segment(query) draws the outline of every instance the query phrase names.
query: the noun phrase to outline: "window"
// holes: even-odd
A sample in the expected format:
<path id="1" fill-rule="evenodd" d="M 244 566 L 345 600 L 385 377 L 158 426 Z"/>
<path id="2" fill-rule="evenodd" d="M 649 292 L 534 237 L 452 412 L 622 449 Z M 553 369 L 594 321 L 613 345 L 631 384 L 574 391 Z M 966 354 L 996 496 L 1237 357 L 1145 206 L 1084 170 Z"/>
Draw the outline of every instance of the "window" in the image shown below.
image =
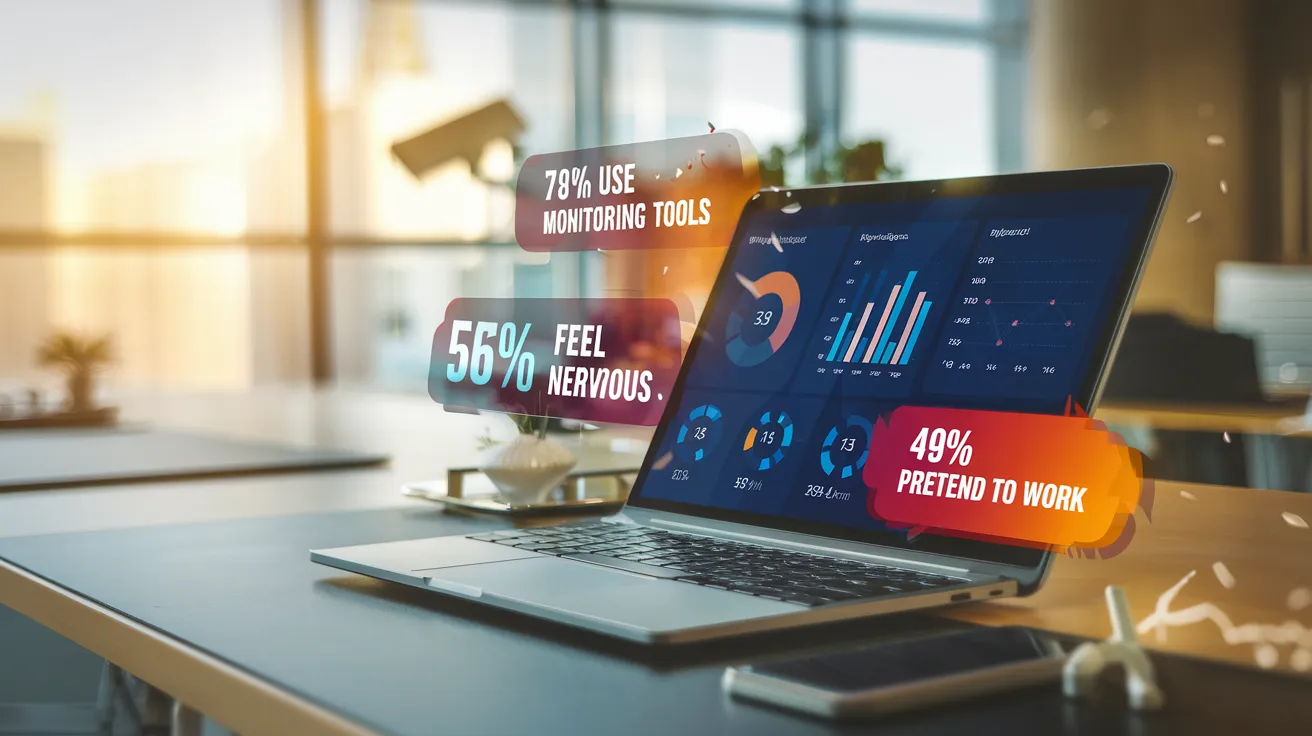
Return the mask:
<path id="1" fill-rule="evenodd" d="M 239 0 L 207 5 L 160 0 L 63 0 L 4 4 L 0 18 L 0 127 L 0 273 L 0 383 L 38 381 L 32 358 L 37 344 L 55 327 L 114 333 L 120 356 L 111 383 L 189 388 L 235 388 L 336 377 L 349 382 L 421 391 L 429 338 L 448 300 L 460 296 L 596 296 L 618 286 L 599 255 L 555 254 L 549 261 L 514 247 L 512 231 L 514 155 L 702 133 L 709 123 L 746 132 L 759 150 L 795 144 L 809 131 L 825 156 L 835 145 L 880 138 L 907 178 L 965 175 L 1019 167 L 1025 0 L 316 0 Z M 394 144 L 499 100 L 524 119 L 514 147 L 495 136 L 473 162 L 455 158 L 426 171 L 411 171 L 391 152 Z M 312 223 L 309 195 L 324 191 L 323 222 Z M 302 69 L 311 36 L 319 42 L 316 68 Z M 790 176 L 806 167 L 790 161 Z"/>
<path id="2" fill-rule="evenodd" d="M 709 123 L 750 133 L 751 142 L 761 151 L 773 144 L 793 144 L 800 136 L 804 126 L 801 96 L 800 29 L 791 25 L 747 24 L 617 13 L 614 25 L 609 142 L 618 143 L 705 134 Z"/>
<path id="3" fill-rule="evenodd" d="M 875 139 L 885 141 L 889 162 L 902 168 L 902 175 L 909 179 L 943 178 L 987 174 L 997 171 L 993 124 L 992 71 L 988 48 L 980 42 L 931 41 L 862 34 L 850 40 L 845 113 L 842 129 L 845 140 L 853 142 Z"/>
<path id="4" fill-rule="evenodd" d="M 874 14 L 883 14 L 891 16 L 904 16 L 923 19 L 946 20 L 979 23 L 987 18 L 989 0 L 849 0 L 853 15 Z"/>

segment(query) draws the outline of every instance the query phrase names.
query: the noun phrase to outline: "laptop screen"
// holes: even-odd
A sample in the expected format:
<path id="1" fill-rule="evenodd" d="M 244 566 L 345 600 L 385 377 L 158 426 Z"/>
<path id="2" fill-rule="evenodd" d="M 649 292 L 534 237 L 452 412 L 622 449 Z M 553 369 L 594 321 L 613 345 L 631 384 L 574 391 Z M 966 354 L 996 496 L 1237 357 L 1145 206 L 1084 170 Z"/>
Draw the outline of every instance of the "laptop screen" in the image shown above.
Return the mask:
<path id="1" fill-rule="evenodd" d="M 868 513 L 862 471 L 871 452 L 870 431 L 877 418 L 904 404 L 1061 414 L 1070 398 L 1087 408 L 1122 309 L 1129 299 L 1162 191 L 1141 181 L 1120 185 L 1084 179 L 1083 189 L 1029 191 L 1022 185 L 1000 194 L 990 182 L 1027 179 L 1023 176 L 970 180 L 974 196 L 952 196 L 954 181 L 937 186 L 883 185 L 766 193 L 747 207 L 681 376 L 630 502 L 639 506 L 1019 565 L 1037 565 L 1042 551 L 925 534 L 913 537 L 887 527 Z"/>

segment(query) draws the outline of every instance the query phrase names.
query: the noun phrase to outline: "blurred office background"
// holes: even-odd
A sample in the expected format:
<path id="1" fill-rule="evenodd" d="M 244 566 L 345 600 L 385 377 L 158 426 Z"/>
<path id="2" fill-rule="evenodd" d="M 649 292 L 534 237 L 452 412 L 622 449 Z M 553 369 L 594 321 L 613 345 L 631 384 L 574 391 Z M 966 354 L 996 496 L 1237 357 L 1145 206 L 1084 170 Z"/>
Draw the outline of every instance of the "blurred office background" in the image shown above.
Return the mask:
<path id="1" fill-rule="evenodd" d="M 1252 0 L 232 0 L 221 2 L 162 0 L 6 0 L 0 6 L 0 393 L 60 387 L 34 364 L 37 346 L 55 328 L 113 336 L 117 359 L 105 378 L 110 390 L 223 391 L 315 382 L 423 393 L 431 334 L 449 300 L 458 296 L 605 294 L 615 276 L 598 255 L 555 254 L 549 261 L 517 249 L 510 234 L 508 181 L 519 157 L 538 152 L 702 133 L 708 124 L 745 131 L 759 148 L 802 146 L 787 170 L 790 183 L 811 179 L 840 146 L 878 139 L 903 179 L 1166 160 L 1179 171 L 1175 195 L 1139 300 L 1140 311 L 1170 311 L 1199 326 L 1217 326 L 1255 336 L 1262 384 L 1287 390 L 1312 385 L 1312 166 L 1312 57 L 1305 42 L 1312 11 L 1305 3 Z M 417 179 L 389 154 L 391 143 L 501 101 L 523 118 L 523 131 L 487 142 L 474 161 L 454 159 Z"/>

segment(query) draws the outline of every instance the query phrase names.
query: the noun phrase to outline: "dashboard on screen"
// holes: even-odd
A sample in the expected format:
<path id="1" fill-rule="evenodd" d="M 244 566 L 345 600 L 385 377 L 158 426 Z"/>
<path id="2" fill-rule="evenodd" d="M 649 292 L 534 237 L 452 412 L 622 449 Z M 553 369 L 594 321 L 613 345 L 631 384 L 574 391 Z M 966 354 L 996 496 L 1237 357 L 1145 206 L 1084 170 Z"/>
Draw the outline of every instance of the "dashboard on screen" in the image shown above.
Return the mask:
<path id="1" fill-rule="evenodd" d="M 633 492 L 642 505 L 676 504 L 876 533 L 886 542 L 899 537 L 868 513 L 862 471 L 871 454 L 870 434 L 877 417 L 905 404 L 1060 414 L 1085 385 L 1110 321 L 1118 316 L 1127 265 L 1141 254 L 1145 218 L 1157 192 L 1147 186 L 795 207 L 749 209 L 689 356 L 680 392 L 657 436 L 648 469 Z M 1007 560 L 1033 560 L 1037 551 L 1015 549 Z"/>

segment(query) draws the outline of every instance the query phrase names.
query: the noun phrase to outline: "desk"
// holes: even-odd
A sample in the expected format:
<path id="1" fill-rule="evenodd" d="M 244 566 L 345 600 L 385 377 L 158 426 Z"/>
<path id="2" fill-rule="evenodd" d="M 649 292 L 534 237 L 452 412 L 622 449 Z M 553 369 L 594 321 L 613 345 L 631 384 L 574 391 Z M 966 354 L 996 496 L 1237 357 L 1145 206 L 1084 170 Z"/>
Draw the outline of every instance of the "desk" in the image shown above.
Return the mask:
<path id="1" fill-rule="evenodd" d="M 1258 434 L 1284 434 L 1307 430 L 1300 410 L 1289 406 L 1237 405 L 1200 405 L 1148 404 L 1105 402 L 1095 411 L 1095 417 L 1111 425 L 1146 427 L 1161 429 L 1239 432 Z"/>
<path id="2" fill-rule="evenodd" d="M 710 647 L 691 662 L 665 662 L 657 655 L 570 630 L 313 565 L 305 551 L 312 547 L 373 542 L 485 528 L 503 522 L 453 517 L 396 493 L 401 481 L 439 475 L 442 466 L 468 453 L 488 419 L 446 414 L 422 399 L 300 393 L 287 396 L 189 398 L 177 410 L 165 401 L 152 417 L 186 416 L 186 427 L 321 441 L 393 453 L 391 468 L 328 474 L 18 494 L 0 500 L 0 576 L 0 601 L 126 668 L 242 733 L 357 733 L 373 728 L 426 734 L 438 722 L 453 732 L 631 732 L 643 726 L 655 732 L 828 732 L 830 727 L 721 700 L 714 684 L 721 664 L 811 645 L 828 646 L 910 624 L 901 619 Z M 1180 591 L 1173 610 L 1212 600 L 1237 624 L 1309 621 L 1312 609 L 1290 612 L 1286 601 L 1294 586 L 1312 586 L 1308 555 L 1312 532 L 1285 523 L 1283 511 L 1312 521 L 1312 496 L 1159 482 L 1152 523 L 1140 519 L 1136 540 L 1124 554 L 1110 560 L 1059 559 L 1046 586 L 1035 597 L 945 609 L 949 619 L 988 624 L 1017 623 L 1088 636 L 1107 634 L 1101 587 L 1110 581 L 1126 586 L 1137 620 L 1149 615 L 1158 595 L 1194 569 L 1198 574 Z M 1254 647 L 1226 644 L 1214 623 L 1169 628 L 1165 641 L 1144 637 L 1151 648 L 1243 664 L 1250 670 L 1218 669 L 1187 696 L 1199 706 L 1179 731 L 1243 732 L 1253 714 L 1238 722 L 1220 704 L 1244 692 L 1282 697 L 1282 713 L 1308 716 L 1308 681 L 1256 673 Z M 940 713 L 904 733 L 950 733 L 968 724 L 952 713 Z M 1233 590 L 1222 589 L 1211 568 L 1223 561 L 1237 582 Z M 1024 699 L 1007 699 L 970 718 L 1002 716 Z M 1280 645 L 1274 668 L 1296 675 L 1289 645 Z M 245 603 L 223 616 L 209 615 L 235 592 Z M 340 688 L 348 685 L 378 700 L 361 700 Z M 1062 720 L 1046 700 L 1036 713 Z M 352 671 L 334 680 L 349 653 Z M 407 635 L 399 639 L 375 637 L 373 630 Z M 300 643 L 292 660 L 279 646 Z M 361 616 L 377 616 L 374 625 L 360 629 Z M 192 527 L 139 527 L 203 521 Z M 18 537 L 71 531 L 85 534 Z"/>

